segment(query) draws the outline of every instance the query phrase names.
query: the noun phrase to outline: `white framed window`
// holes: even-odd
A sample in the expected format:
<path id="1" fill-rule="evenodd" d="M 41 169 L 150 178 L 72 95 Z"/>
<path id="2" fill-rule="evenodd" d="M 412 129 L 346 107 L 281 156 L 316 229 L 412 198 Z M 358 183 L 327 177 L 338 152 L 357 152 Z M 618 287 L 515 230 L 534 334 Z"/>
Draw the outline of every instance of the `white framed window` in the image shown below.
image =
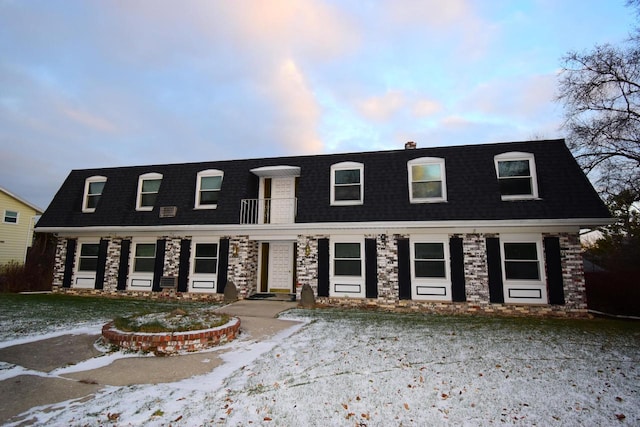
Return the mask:
<path id="1" fill-rule="evenodd" d="M 79 250 L 77 251 L 76 268 L 75 278 L 73 287 L 80 288 L 86 288 L 93 289 L 95 286 L 98 263 L 99 250 L 100 244 L 95 240 L 79 240 Z"/>
<path id="2" fill-rule="evenodd" d="M 152 290 L 152 285 L 154 273 L 156 250 L 156 241 L 138 241 L 134 243 L 131 253 L 129 283 L 129 289 L 148 290 Z"/>
<path id="3" fill-rule="evenodd" d="M 410 248 L 411 264 L 411 281 L 412 299 L 421 300 L 451 301 L 450 257 L 448 240 L 448 236 L 412 236 Z"/>
<path id="4" fill-rule="evenodd" d="M 537 179 L 534 155 L 530 153 L 516 152 L 503 153 L 494 157 L 495 166 L 502 200 L 511 200 L 534 199 L 538 198 L 538 192 Z"/>
<path id="5" fill-rule="evenodd" d="M 213 209 L 217 208 L 220 193 L 223 179 L 224 172 L 219 170 L 212 169 L 198 172 L 197 177 L 196 189 L 195 206 L 196 209 Z"/>
<path id="6" fill-rule="evenodd" d="M 501 247 L 502 269 L 505 303 L 533 303 L 546 304 L 548 300 L 545 277 L 545 270 L 541 235 L 533 234 L 524 234 L 520 235 L 500 235 Z"/>
<path id="7" fill-rule="evenodd" d="M 366 297 L 365 280 L 364 237 L 346 236 L 340 236 L 331 239 L 330 252 L 330 296 L 335 297 L 351 297 L 362 298 Z"/>
<path id="8" fill-rule="evenodd" d="M 162 181 L 163 176 L 158 173 L 150 173 L 139 176 L 136 204 L 136 210 L 143 211 L 148 211 L 152 210 L 156 202 L 157 197 Z"/>
<path id="9" fill-rule="evenodd" d="M 364 166 L 362 163 L 350 162 L 344 162 L 331 165 L 331 205 L 356 205 L 363 204 L 364 200 Z"/>
<path id="10" fill-rule="evenodd" d="M 86 179 L 85 182 L 84 194 L 82 208 L 82 212 L 86 213 L 90 213 L 94 212 L 97 206 L 103 192 L 104 187 L 107 181 L 107 178 L 103 176 L 93 176 Z"/>
<path id="11" fill-rule="evenodd" d="M 5 209 L 4 214 L 3 222 L 9 224 L 18 224 L 19 216 L 19 211 L 6 210 Z"/>
<path id="12" fill-rule="evenodd" d="M 442 202 L 447 200 L 445 162 L 442 158 L 423 157 L 414 159 L 408 162 L 409 199 L 411 203 L 423 203 Z"/>
<path id="13" fill-rule="evenodd" d="M 206 239 L 192 242 L 190 265 L 190 292 L 216 292 L 217 273 L 219 252 L 219 240 Z"/>

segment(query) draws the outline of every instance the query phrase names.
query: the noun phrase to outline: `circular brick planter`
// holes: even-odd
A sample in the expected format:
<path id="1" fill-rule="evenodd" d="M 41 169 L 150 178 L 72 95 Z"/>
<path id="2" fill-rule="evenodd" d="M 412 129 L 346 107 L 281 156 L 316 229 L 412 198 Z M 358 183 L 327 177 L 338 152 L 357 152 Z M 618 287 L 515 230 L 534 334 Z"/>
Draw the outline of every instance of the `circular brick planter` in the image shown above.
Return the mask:
<path id="1" fill-rule="evenodd" d="M 192 352 L 201 350 L 228 342 L 234 339 L 238 334 L 240 326 L 240 319 L 233 317 L 224 325 L 211 329 L 180 332 L 155 333 L 129 332 L 120 331 L 113 326 L 113 322 L 108 323 L 102 327 L 102 335 L 106 343 L 117 346 L 124 350 L 153 352 L 160 355 L 170 355 L 181 351 Z"/>

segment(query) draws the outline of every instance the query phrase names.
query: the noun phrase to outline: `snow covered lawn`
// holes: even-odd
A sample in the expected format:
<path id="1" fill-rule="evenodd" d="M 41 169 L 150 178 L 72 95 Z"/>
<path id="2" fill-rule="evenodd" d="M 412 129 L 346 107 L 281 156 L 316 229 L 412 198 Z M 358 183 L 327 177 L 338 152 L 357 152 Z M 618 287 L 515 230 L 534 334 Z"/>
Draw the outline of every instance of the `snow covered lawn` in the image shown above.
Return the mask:
<path id="1" fill-rule="evenodd" d="M 640 323 L 604 320 L 576 321 L 458 317 L 324 310 L 313 311 L 293 310 L 282 317 L 304 321 L 267 341 L 257 342 L 248 337 L 229 343 L 223 357 L 226 363 L 209 374 L 174 383 L 126 387 L 109 387 L 89 401 L 62 403 L 32 410 L 41 425 L 111 425 L 188 426 L 203 425 L 344 426 L 477 425 L 500 424 L 533 425 L 640 425 Z"/>

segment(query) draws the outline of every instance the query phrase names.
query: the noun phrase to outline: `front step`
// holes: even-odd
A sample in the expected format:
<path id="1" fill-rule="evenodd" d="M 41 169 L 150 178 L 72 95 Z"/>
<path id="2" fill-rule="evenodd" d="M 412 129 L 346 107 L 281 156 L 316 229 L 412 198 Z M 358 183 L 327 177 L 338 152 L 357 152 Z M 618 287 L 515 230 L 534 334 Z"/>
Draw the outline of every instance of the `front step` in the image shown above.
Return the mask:
<path id="1" fill-rule="evenodd" d="M 246 298 L 248 300 L 262 300 L 283 301 L 287 301 L 296 302 L 296 294 L 284 293 L 256 293 Z"/>

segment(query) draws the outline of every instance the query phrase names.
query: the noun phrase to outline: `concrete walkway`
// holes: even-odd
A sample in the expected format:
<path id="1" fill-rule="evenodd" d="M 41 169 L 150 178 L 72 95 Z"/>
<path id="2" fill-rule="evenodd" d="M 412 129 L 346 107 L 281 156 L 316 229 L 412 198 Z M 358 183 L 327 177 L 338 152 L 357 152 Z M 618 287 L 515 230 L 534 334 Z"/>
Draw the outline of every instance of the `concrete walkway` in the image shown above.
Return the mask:
<path id="1" fill-rule="evenodd" d="M 119 359 L 104 367 L 56 376 L 47 376 L 53 370 L 85 361 L 103 355 L 93 346 L 100 335 L 66 335 L 0 349 L 0 361 L 10 363 L 32 371 L 0 382 L 0 423 L 20 421 L 16 416 L 32 407 L 51 404 L 71 399 L 87 398 L 105 386 L 124 386 L 136 384 L 153 384 L 177 381 L 210 372 L 222 363 L 219 355 L 226 350 L 218 350 L 165 357 L 136 357 Z M 274 318 L 281 312 L 298 306 L 295 302 L 263 300 L 242 300 L 217 310 L 241 319 L 240 340 L 263 340 L 291 326 L 297 322 Z"/>

